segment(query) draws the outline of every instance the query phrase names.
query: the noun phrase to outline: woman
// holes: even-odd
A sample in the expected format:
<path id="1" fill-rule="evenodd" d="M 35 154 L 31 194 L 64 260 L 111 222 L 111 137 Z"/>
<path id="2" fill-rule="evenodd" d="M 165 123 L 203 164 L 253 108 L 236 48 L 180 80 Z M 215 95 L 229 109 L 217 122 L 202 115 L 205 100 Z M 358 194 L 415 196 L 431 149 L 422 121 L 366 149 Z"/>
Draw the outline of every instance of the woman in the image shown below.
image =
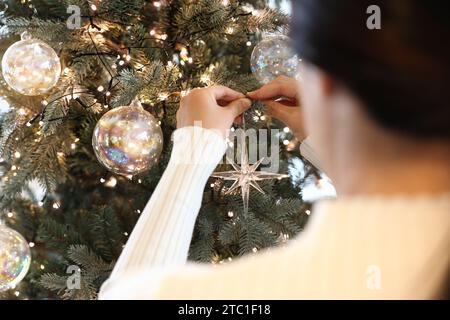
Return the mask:
<path id="1" fill-rule="evenodd" d="M 448 102 L 449 48 L 439 40 L 449 38 L 449 23 L 444 10 L 424 1 L 380 1 L 382 30 L 368 30 L 366 9 L 373 2 L 355 1 L 336 2 L 321 0 L 295 0 L 293 38 L 304 61 L 300 71 L 302 82 L 282 77 L 246 96 L 224 87 L 197 89 L 182 100 L 177 117 L 178 129 L 174 135 L 174 149 L 167 169 L 135 228 L 110 278 L 102 287 L 99 298 L 108 299 L 130 298 L 245 299 L 388 298 L 443 298 L 450 262 L 449 246 L 450 240 L 450 118 Z M 188 250 L 205 183 L 225 151 L 224 139 L 235 118 L 251 106 L 249 99 L 265 101 L 269 113 L 285 122 L 301 141 L 308 134 L 308 142 L 301 149 L 321 161 L 321 166 L 332 179 L 340 200 L 316 204 L 311 219 L 304 232 L 285 247 L 263 252 L 217 268 L 208 265 L 186 264 Z M 281 96 L 289 98 L 298 106 L 286 106 L 276 100 Z M 217 105 L 219 100 L 230 102 L 226 107 Z M 196 121 L 202 121 L 203 127 L 194 126 Z"/>

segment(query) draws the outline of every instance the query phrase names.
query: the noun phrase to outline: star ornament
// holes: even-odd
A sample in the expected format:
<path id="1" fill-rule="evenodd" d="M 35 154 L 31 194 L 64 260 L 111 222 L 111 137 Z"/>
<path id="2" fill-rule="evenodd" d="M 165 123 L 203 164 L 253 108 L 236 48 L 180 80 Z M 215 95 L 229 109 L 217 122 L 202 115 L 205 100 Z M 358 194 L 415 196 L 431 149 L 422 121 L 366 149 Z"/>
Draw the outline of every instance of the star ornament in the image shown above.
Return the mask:
<path id="1" fill-rule="evenodd" d="M 249 163 L 245 134 L 242 134 L 241 141 L 241 166 L 237 165 L 232 159 L 226 158 L 235 170 L 222 172 L 214 172 L 211 176 L 228 181 L 235 181 L 230 188 L 225 194 L 230 194 L 237 189 L 241 187 L 242 198 L 244 206 L 244 213 L 248 213 L 250 191 L 251 187 L 259 191 L 260 193 L 265 194 L 265 193 L 259 185 L 257 181 L 281 179 L 289 177 L 287 174 L 280 174 L 261 171 L 256 171 L 264 159 L 264 158 L 258 160 L 255 164 L 251 165 Z"/>

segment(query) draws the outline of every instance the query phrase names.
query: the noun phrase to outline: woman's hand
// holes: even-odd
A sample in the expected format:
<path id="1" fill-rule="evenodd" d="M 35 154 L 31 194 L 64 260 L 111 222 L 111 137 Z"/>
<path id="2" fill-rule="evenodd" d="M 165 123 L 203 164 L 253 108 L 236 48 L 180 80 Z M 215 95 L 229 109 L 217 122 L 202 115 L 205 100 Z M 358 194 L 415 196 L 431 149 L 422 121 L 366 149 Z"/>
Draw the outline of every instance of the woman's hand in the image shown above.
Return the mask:
<path id="1" fill-rule="evenodd" d="M 285 76 L 281 76 L 255 91 L 247 93 L 247 96 L 254 100 L 260 100 L 267 106 L 267 114 L 278 119 L 287 125 L 299 141 L 301 141 L 306 138 L 306 135 L 303 123 L 302 114 L 300 106 L 300 99 L 299 84 L 297 80 Z"/>
<path id="2" fill-rule="evenodd" d="M 226 138 L 230 128 L 237 117 L 239 116 L 251 106 L 251 100 L 247 98 L 243 94 L 223 86 L 215 86 L 211 87 L 194 89 L 186 96 L 181 99 L 180 107 L 177 113 L 177 128 L 196 125 L 208 129 L 214 129 L 218 131 Z"/>

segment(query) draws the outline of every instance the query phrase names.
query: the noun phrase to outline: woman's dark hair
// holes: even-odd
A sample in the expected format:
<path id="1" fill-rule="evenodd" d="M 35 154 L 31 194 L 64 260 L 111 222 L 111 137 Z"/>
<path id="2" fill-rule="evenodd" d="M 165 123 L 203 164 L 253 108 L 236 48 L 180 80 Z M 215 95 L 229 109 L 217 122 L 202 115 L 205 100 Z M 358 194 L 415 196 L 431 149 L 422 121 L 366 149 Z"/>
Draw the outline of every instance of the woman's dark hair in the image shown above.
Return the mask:
<path id="1" fill-rule="evenodd" d="M 362 101 L 371 117 L 384 127 L 406 134 L 424 138 L 450 138 L 450 21 L 449 17 L 450 5 L 449 1 L 393 0 L 376 1 L 354 0 L 335 1 L 331 0 L 294 0 L 292 37 L 299 55 L 305 60 L 319 67 L 347 86 Z M 366 23 L 371 14 L 366 12 L 370 5 L 376 5 L 380 8 L 381 18 L 381 29 L 369 29 Z"/>

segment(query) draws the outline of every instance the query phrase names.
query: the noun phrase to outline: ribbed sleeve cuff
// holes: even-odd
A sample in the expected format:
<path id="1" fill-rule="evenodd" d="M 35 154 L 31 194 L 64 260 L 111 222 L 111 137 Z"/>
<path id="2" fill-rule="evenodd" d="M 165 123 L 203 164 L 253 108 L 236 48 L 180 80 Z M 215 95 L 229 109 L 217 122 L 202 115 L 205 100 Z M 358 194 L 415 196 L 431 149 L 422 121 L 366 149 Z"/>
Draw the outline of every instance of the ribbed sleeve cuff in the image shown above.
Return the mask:
<path id="1" fill-rule="evenodd" d="M 193 126 L 177 129 L 173 135 L 173 140 L 174 144 L 170 161 L 170 165 L 178 164 L 207 166 L 208 169 L 213 170 L 220 160 L 225 152 L 226 148 L 226 141 L 219 133 L 209 129 L 205 129 L 201 127 Z"/>

